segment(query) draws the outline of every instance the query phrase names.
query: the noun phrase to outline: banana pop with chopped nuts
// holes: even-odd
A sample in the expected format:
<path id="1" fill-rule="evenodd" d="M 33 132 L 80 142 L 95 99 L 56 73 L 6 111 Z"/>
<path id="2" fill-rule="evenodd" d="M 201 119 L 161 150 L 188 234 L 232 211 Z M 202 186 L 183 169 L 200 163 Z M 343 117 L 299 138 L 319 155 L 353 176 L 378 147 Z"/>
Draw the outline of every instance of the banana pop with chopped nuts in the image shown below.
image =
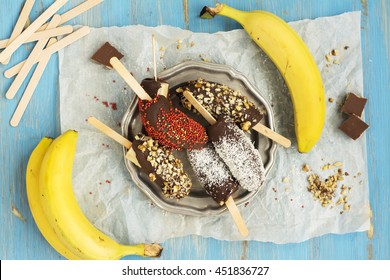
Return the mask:
<path id="1" fill-rule="evenodd" d="M 184 171 L 182 162 L 172 154 L 171 150 L 165 146 L 161 146 L 158 142 L 150 137 L 143 135 L 136 135 L 132 146 L 135 152 L 136 157 L 144 173 L 149 175 L 149 179 L 157 184 L 161 189 L 165 197 L 173 199 L 180 199 L 186 197 L 189 193 L 192 186 L 191 180 L 185 171 Z"/>
<path id="2" fill-rule="evenodd" d="M 214 82 L 210 82 L 200 78 L 197 80 L 190 81 L 182 87 L 177 88 L 176 91 L 180 94 L 186 90 L 191 92 L 192 94 L 205 109 L 216 118 L 221 115 L 227 116 L 240 126 L 245 132 L 260 122 L 263 117 L 263 113 L 260 108 L 258 108 L 250 101 L 238 91 L 234 90 L 227 86 Z M 181 104 L 187 109 L 192 110 L 193 108 L 190 102 L 182 95 Z"/>

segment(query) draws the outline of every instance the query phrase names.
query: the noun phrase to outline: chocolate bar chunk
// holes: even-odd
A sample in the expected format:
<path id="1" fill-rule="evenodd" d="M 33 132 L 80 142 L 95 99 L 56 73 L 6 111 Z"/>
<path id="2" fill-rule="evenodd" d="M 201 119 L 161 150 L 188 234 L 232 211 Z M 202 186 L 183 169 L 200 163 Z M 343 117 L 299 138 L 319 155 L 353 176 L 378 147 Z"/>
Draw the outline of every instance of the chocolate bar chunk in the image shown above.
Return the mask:
<path id="1" fill-rule="evenodd" d="M 348 93 L 344 103 L 341 110 L 344 113 L 351 115 L 353 114 L 359 117 L 363 116 L 362 115 L 363 110 L 368 99 L 360 97 L 352 93 Z"/>
<path id="2" fill-rule="evenodd" d="M 93 60 L 106 66 L 110 68 L 112 68 L 110 61 L 111 58 L 114 57 L 118 58 L 120 60 L 124 55 L 111 45 L 111 44 L 107 42 L 90 58 Z"/>
<path id="3" fill-rule="evenodd" d="M 350 117 L 340 125 L 339 128 L 341 130 L 350 137 L 354 140 L 358 139 L 362 134 L 369 126 L 369 125 L 365 123 L 362 119 L 357 116 L 353 114 Z"/>

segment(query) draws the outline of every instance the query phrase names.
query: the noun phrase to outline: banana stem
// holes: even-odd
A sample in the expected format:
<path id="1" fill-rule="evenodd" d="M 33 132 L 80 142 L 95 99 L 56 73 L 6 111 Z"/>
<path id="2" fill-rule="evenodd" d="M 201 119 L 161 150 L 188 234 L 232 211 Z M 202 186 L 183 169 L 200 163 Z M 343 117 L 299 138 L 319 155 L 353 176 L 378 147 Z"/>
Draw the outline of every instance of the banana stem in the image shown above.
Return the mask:
<path id="1" fill-rule="evenodd" d="M 243 25 L 245 17 L 247 16 L 247 12 L 235 9 L 225 4 L 216 4 L 216 8 L 212 8 L 205 6 L 200 13 L 200 17 L 203 19 L 210 19 L 214 17 L 216 15 L 224 16 L 228 17 L 233 18 L 237 21 L 242 25 Z"/>
<path id="2" fill-rule="evenodd" d="M 125 256 L 130 255 L 136 255 L 144 257 L 160 257 L 163 249 L 159 244 L 139 244 L 137 245 L 133 245 L 123 246 L 121 247 L 121 251 L 119 257 L 116 259 L 119 259 Z"/>

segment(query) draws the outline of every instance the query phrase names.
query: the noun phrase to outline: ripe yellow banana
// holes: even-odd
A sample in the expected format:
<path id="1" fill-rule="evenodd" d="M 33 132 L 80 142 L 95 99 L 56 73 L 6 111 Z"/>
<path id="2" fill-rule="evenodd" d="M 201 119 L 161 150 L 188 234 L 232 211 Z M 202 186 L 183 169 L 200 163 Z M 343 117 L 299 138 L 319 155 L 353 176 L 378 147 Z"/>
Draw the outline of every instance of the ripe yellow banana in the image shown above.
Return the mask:
<path id="1" fill-rule="evenodd" d="M 36 223 L 38 228 L 44 237 L 53 248 L 59 253 L 67 259 L 76 260 L 80 259 L 77 255 L 73 254 L 58 238 L 50 224 L 46 216 L 40 203 L 39 192 L 39 177 L 41 165 L 42 160 L 45 154 L 53 140 L 52 138 L 44 137 L 35 148 L 30 156 L 27 166 L 26 179 L 26 189 L 28 201 L 32 215 Z"/>
<path id="2" fill-rule="evenodd" d="M 156 257 L 160 256 L 162 249 L 160 245 L 154 244 L 122 245 L 118 243 L 97 229 L 86 217 L 80 208 L 73 193 L 72 176 L 72 170 L 78 135 L 77 131 L 68 130 L 53 141 L 45 155 L 42 162 L 39 180 L 40 201 L 45 212 L 49 222 L 60 240 L 70 251 L 81 259 L 118 259 L 127 255 L 135 255 Z"/>
<path id="3" fill-rule="evenodd" d="M 321 135 L 324 126 L 326 109 L 325 96 L 322 79 L 318 68 L 310 52 L 304 42 L 294 30 L 282 19 L 271 13 L 263 11 L 255 11 L 247 12 L 234 9 L 225 4 L 217 4 L 216 8 L 204 7 L 201 13 L 201 18 L 210 18 L 216 15 L 226 16 L 239 22 L 256 43 L 270 58 L 274 63 L 284 78 L 290 92 L 294 108 L 295 131 L 299 152 L 308 153 L 318 141 Z"/>

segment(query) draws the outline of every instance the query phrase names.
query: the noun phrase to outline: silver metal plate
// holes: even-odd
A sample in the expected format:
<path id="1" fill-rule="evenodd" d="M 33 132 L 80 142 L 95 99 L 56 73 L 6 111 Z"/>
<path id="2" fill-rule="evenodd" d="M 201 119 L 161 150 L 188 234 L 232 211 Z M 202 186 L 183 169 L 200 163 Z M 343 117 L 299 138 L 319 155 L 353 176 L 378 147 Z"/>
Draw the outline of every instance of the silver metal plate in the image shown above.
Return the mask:
<path id="1" fill-rule="evenodd" d="M 186 61 L 160 73 L 159 78 L 170 84 L 170 90 L 191 80 L 202 78 L 206 80 L 226 85 L 240 92 L 247 97 L 258 106 L 262 106 L 265 110 L 266 114 L 262 121 L 262 123 L 274 130 L 274 118 L 270 104 L 265 100 L 257 89 L 240 73 L 234 69 L 228 66 L 204 62 L 194 61 Z M 197 216 L 217 215 L 222 213 L 227 210 L 225 206 L 219 206 L 211 197 L 207 195 L 203 188 L 197 179 L 187 159 L 185 151 L 174 151 L 175 155 L 182 160 L 185 170 L 192 179 L 193 185 L 189 196 L 179 200 L 171 199 L 164 197 L 159 187 L 149 180 L 148 176 L 141 172 L 141 170 L 125 158 L 125 163 L 132 179 L 139 188 L 158 206 L 167 211 L 182 214 Z M 265 175 L 267 176 L 274 163 L 276 150 L 276 144 L 267 138 L 252 130 L 248 135 L 261 155 L 265 169 Z M 133 141 L 133 136 L 141 132 L 145 133 L 143 129 L 141 119 L 139 114 L 137 98 L 134 98 L 123 118 L 122 123 L 122 134 L 129 139 Z M 249 192 L 243 189 L 238 190 L 233 196 L 237 206 L 249 202 L 262 188 L 257 191 Z M 199 116 L 187 111 L 190 115 L 198 121 L 207 126 L 204 120 Z M 178 104 L 179 99 L 176 95 L 171 93 L 170 97 L 174 104 Z M 128 151 L 124 149 L 124 156 Z M 176 93 L 173 89 L 171 92 Z"/>

